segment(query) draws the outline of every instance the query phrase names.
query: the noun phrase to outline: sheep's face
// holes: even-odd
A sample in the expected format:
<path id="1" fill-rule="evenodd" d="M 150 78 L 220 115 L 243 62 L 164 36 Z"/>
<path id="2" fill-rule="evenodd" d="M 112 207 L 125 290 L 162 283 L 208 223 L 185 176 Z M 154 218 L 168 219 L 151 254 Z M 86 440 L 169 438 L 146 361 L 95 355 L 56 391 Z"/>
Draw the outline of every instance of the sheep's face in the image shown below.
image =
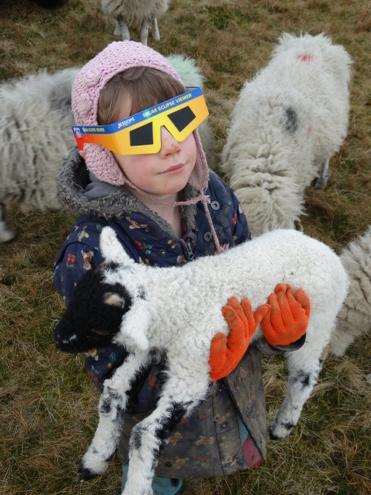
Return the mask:
<path id="1" fill-rule="evenodd" d="M 125 288 L 119 284 L 109 284 L 105 282 L 104 277 L 105 264 L 99 268 L 87 272 L 77 285 L 74 291 L 73 296 L 61 319 L 56 326 L 54 331 L 58 349 L 62 351 L 74 353 L 87 351 L 93 348 L 106 346 L 112 342 L 113 338 L 119 331 L 123 315 L 129 310 L 132 304 L 132 299 Z"/>

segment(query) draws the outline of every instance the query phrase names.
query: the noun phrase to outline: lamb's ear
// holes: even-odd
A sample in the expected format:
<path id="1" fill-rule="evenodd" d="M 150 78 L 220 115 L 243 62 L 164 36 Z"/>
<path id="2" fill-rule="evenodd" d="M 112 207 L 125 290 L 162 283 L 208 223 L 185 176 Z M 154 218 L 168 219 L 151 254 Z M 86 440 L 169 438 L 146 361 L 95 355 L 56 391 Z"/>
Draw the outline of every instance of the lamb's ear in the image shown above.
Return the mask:
<path id="1" fill-rule="evenodd" d="M 122 265 L 131 266 L 135 264 L 135 263 L 127 254 L 118 240 L 115 232 L 112 228 L 107 226 L 103 228 L 100 237 L 100 248 L 103 256 L 106 262 L 111 262 L 118 263 Z"/>
<path id="2" fill-rule="evenodd" d="M 144 351 L 149 348 L 149 342 L 147 336 L 148 329 L 152 323 L 152 316 L 149 303 L 145 301 L 141 300 L 136 302 L 132 308 L 123 316 L 120 331 L 116 336 L 114 340 L 117 343 L 130 348 L 134 347 Z"/>

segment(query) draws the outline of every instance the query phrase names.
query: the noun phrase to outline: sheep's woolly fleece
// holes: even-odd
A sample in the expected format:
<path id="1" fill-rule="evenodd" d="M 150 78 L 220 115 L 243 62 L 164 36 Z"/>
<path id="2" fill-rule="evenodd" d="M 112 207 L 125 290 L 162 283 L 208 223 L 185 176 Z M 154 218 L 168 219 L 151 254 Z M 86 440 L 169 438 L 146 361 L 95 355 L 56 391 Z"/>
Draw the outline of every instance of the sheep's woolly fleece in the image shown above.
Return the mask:
<path id="1" fill-rule="evenodd" d="M 349 89 L 351 58 L 342 46 L 333 44 L 329 38 L 323 35 L 312 36 L 307 34 L 299 37 L 283 34 L 274 50 L 269 64 L 252 79 L 244 84 L 231 117 L 231 124 L 222 156 L 222 168 L 230 179 L 230 185 L 235 191 L 248 220 L 253 236 L 280 227 L 293 228 L 303 211 L 304 190 L 317 176 L 319 185 L 326 185 L 328 173 L 328 161 L 341 145 L 347 133 L 349 106 Z"/>
<path id="2" fill-rule="evenodd" d="M 0 99 L 2 103 L 2 110 L 0 114 L 0 204 L 14 200 L 23 210 L 34 209 L 59 208 L 56 192 L 56 176 L 63 159 L 73 146 L 71 103 L 71 84 L 79 69 L 71 68 L 51 74 L 46 71 L 1 84 L 0 89 Z"/>
<path id="3" fill-rule="evenodd" d="M 148 38 L 148 34 L 151 30 L 152 35 L 155 40 L 159 40 L 160 37 L 157 20 L 168 10 L 170 0 L 102 0 L 101 7 L 103 13 L 114 18 L 116 22 L 114 34 L 121 37 L 122 40 L 130 40 L 130 29 L 140 32 L 140 36 L 142 43 L 147 44 Z"/>
<path id="4" fill-rule="evenodd" d="M 253 308 L 263 303 L 278 281 L 304 288 L 311 301 L 311 316 L 305 344 L 295 352 L 288 353 L 288 394 L 276 417 L 272 427 L 272 435 L 280 439 L 287 436 L 298 420 L 303 406 L 316 383 L 321 366 L 321 354 L 328 343 L 335 323 L 336 316 L 345 298 L 347 289 L 347 275 L 340 260 L 331 249 L 320 242 L 293 230 L 279 230 L 268 233 L 217 256 L 203 257 L 181 267 L 157 268 L 135 263 L 125 252 L 112 229 L 106 226 L 101 233 L 101 250 L 106 262 L 96 270 L 96 284 L 105 286 L 108 292 L 102 297 L 101 291 L 94 288 L 89 304 L 96 309 L 109 304 L 121 309 L 122 322 L 113 340 L 126 347 L 131 353 L 110 379 L 105 381 L 99 407 L 100 419 L 94 438 L 82 461 L 81 472 L 83 479 L 104 472 L 116 448 L 121 429 L 122 415 L 133 379 L 138 371 L 151 360 L 151 350 L 158 349 L 166 352 L 168 371 L 156 409 L 133 429 L 130 444 L 128 479 L 122 495 L 152 494 L 151 485 L 157 458 L 162 443 L 179 420 L 206 397 L 210 381 L 208 360 L 211 339 L 218 331 L 229 332 L 220 310 L 232 293 L 238 298 L 249 297 Z M 56 329 L 57 339 L 68 348 L 69 344 L 74 347 L 86 338 L 87 317 L 91 310 L 70 312 L 68 307 Z M 96 329 L 90 328 L 91 333 L 96 335 Z M 262 337 L 259 330 L 254 338 Z M 76 299 L 74 307 L 81 307 Z"/>
<path id="5" fill-rule="evenodd" d="M 341 252 L 341 260 L 348 274 L 350 281 L 350 285 L 347 297 L 337 319 L 336 329 L 331 338 L 330 347 L 331 352 L 337 356 L 343 356 L 346 350 L 356 337 L 363 335 L 370 331 L 371 327 L 371 226 L 369 226 L 365 233 L 354 240 Z"/>

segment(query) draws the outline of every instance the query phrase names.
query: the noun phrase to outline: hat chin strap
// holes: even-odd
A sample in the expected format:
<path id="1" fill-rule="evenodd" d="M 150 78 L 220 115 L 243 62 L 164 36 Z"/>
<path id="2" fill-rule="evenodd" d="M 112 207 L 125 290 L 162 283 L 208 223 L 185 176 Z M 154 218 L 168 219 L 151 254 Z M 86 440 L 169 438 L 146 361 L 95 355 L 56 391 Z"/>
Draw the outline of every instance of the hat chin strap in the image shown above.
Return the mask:
<path id="1" fill-rule="evenodd" d="M 159 204 L 167 205 L 171 207 L 186 206 L 198 203 L 200 201 L 202 202 L 209 225 L 215 246 L 217 254 L 221 253 L 227 249 L 227 247 L 221 245 L 216 232 L 209 209 L 208 205 L 210 202 L 210 198 L 205 192 L 206 188 L 202 188 L 199 195 L 184 201 L 169 201 L 164 199 L 158 198 L 150 193 L 142 189 L 135 185 L 129 180 L 124 172 L 120 166 L 120 170 L 123 176 L 125 181 L 125 185 L 129 186 L 131 189 L 136 190 L 150 198 L 152 202 L 156 202 Z M 204 156 L 200 160 L 205 160 Z"/>
<path id="2" fill-rule="evenodd" d="M 171 206 L 169 207 L 186 206 L 196 204 L 201 201 L 203 205 L 204 209 L 210 228 L 215 246 L 217 254 L 219 254 L 226 250 L 226 248 L 221 246 L 220 242 L 217 235 L 208 206 L 210 202 L 210 197 L 206 195 L 203 189 L 199 195 L 184 201 L 168 200 L 157 197 L 138 187 L 134 185 L 130 182 L 124 174 L 126 185 L 133 189 L 138 191 L 142 194 L 146 196 L 151 199 L 151 201 L 159 204 L 166 205 Z"/>
<path id="3" fill-rule="evenodd" d="M 189 200 L 177 202 L 173 203 L 177 206 L 181 206 L 195 204 L 200 201 L 202 202 L 205 211 L 206 217 L 208 221 L 216 249 L 217 255 L 225 251 L 226 247 L 221 245 L 216 232 L 209 209 L 208 205 L 210 202 L 210 197 L 204 193 L 204 189 L 199 195 Z"/>

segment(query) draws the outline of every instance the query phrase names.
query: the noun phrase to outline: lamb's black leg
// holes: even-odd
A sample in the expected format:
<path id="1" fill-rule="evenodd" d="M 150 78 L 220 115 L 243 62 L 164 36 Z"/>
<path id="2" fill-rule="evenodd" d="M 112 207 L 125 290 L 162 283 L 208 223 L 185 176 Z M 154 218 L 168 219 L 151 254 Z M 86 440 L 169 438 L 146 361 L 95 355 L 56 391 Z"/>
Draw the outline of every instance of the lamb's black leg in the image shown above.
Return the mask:
<path id="1" fill-rule="evenodd" d="M 184 415 L 190 411 L 196 404 L 206 396 L 208 380 L 201 384 L 199 379 L 191 380 L 192 386 L 187 386 L 186 382 L 181 381 L 175 378 L 169 378 L 164 385 L 163 392 L 155 410 L 146 418 L 135 426 L 132 431 L 130 440 L 128 477 L 122 495 L 152 495 L 152 481 L 160 450 L 172 431 Z M 168 373 L 171 377 L 171 369 Z"/>
<path id="2" fill-rule="evenodd" d="M 289 435 L 293 427 L 297 424 L 304 405 L 310 396 L 314 387 L 317 382 L 322 365 L 322 361 L 321 356 L 329 340 L 334 323 L 334 319 L 331 314 L 327 320 L 322 316 L 316 318 L 311 314 L 311 321 L 307 331 L 306 343 L 301 348 L 296 351 L 287 353 L 288 373 L 288 385 L 287 396 L 276 416 L 271 428 L 271 437 L 275 439 L 280 439 Z"/>
<path id="3" fill-rule="evenodd" d="M 87 451 L 82 459 L 80 467 L 80 479 L 89 479 L 99 474 L 105 472 L 117 446 L 122 427 L 122 419 L 128 400 L 128 393 L 135 378 L 135 376 L 141 368 L 147 362 L 148 354 L 143 352 L 129 355 L 125 361 L 116 371 L 112 377 L 104 382 L 104 388 L 99 403 L 99 423 L 93 439 Z"/>

